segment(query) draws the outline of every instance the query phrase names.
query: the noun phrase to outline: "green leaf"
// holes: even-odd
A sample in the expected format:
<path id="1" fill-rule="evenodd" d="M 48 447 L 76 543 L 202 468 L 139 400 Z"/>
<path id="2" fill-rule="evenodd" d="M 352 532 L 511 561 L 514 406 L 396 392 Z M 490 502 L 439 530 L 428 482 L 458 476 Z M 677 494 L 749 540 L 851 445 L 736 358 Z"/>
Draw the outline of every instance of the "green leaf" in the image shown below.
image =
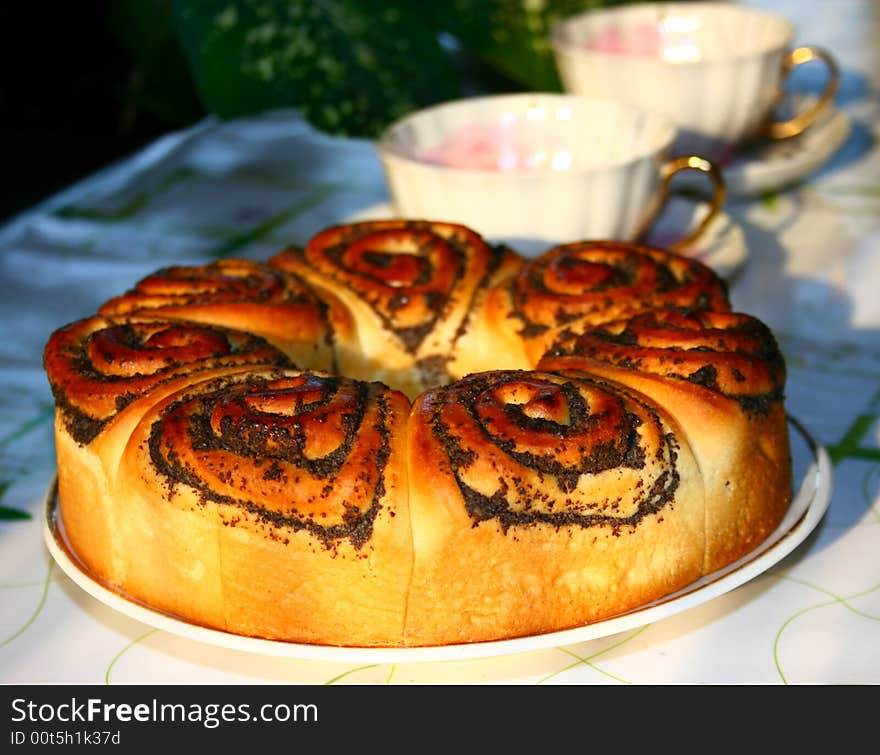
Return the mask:
<path id="1" fill-rule="evenodd" d="M 32 519 L 31 514 L 25 511 L 13 508 L 0 506 L 0 521 L 5 520 L 27 520 Z"/>
<path id="2" fill-rule="evenodd" d="M 5 520 L 28 520 L 33 517 L 28 512 L 10 507 L 0 506 L 0 521 Z M 0 498 L 2 498 L 5 494 L 10 485 L 10 481 L 0 481 Z"/>
<path id="3" fill-rule="evenodd" d="M 220 117 L 236 117 L 278 107 L 296 107 L 317 127 L 334 134 L 375 137 L 388 123 L 414 109 L 460 95 L 457 71 L 425 14 L 404 0 L 389 2 L 371 0 L 173 0 L 174 19 L 204 106 Z"/>

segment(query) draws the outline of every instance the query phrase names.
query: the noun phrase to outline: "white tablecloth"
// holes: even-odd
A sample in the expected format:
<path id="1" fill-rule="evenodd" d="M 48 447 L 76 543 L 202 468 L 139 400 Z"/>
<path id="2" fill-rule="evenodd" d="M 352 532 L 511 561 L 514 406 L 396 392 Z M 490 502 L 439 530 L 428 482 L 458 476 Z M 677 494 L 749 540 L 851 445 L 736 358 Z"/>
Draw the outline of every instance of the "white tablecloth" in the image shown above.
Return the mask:
<path id="1" fill-rule="evenodd" d="M 825 46 L 837 56 L 844 74 L 836 105 L 852 118 L 851 137 L 831 161 L 799 185 L 759 199 L 730 201 L 726 210 L 745 231 L 749 256 L 731 291 L 734 308 L 759 316 L 776 331 L 788 362 L 787 408 L 831 454 L 834 484 L 830 507 L 818 527 L 793 553 L 747 584 L 701 605 L 644 626 L 589 641 L 490 658 L 413 663 L 358 663 L 281 658 L 222 648 L 149 626 L 111 609 L 79 588 L 53 561 L 42 540 L 41 505 L 54 471 L 51 397 L 41 362 L 42 349 L 52 329 L 95 312 L 97 306 L 157 267 L 237 256 L 263 260 L 288 243 L 301 243 L 316 231 L 388 199 L 381 169 L 370 141 L 337 139 L 314 131 L 293 112 L 276 112 L 225 124 L 208 119 L 193 129 L 167 137 L 12 220 L 0 230 L 0 320 L 5 330 L 0 352 L 0 683 L 387 683 L 616 684 L 626 683 L 823 684 L 880 682 L 880 304 L 880 162 L 878 110 L 880 79 L 880 4 L 867 0 L 766 2 L 750 2 L 788 15 L 798 26 L 798 41 Z"/>

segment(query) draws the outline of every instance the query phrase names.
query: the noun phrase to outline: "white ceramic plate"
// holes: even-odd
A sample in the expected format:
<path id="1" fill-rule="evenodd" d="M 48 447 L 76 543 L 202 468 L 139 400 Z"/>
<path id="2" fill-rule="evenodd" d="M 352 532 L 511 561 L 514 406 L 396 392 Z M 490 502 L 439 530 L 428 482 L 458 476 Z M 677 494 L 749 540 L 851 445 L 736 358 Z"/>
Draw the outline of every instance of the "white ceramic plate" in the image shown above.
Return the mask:
<path id="1" fill-rule="evenodd" d="M 206 644 L 263 655 L 345 663 L 393 663 L 457 661 L 506 655 L 570 645 L 622 632 L 664 619 L 723 595 L 765 572 L 799 546 L 823 518 L 830 501 L 832 488 L 832 468 L 826 450 L 815 443 L 799 423 L 790 418 L 792 450 L 795 478 L 795 496 L 782 522 L 775 532 L 754 551 L 736 562 L 663 599 L 611 619 L 568 630 L 501 641 L 433 647 L 399 648 L 369 648 L 320 646 L 251 638 L 202 627 L 141 604 L 110 588 L 95 578 L 75 556 L 65 537 L 57 506 L 57 487 L 54 479 L 48 490 L 44 508 L 43 531 L 47 547 L 60 567 L 76 584 L 101 603 L 147 625 Z"/>
<path id="2" fill-rule="evenodd" d="M 746 151 L 736 154 L 728 165 L 721 166 L 729 197 L 753 197 L 783 189 L 811 174 L 831 159 L 848 138 L 852 127 L 851 121 L 847 113 L 830 106 L 801 135 L 780 141 L 767 140 Z M 798 109 L 814 101 L 814 97 L 796 97 L 788 96 L 787 109 Z M 692 187 L 699 188 L 695 180 Z"/>
<path id="3" fill-rule="evenodd" d="M 723 211 L 709 225 L 701 237 L 681 253 L 699 260 L 713 269 L 722 277 L 731 281 L 748 260 L 748 248 L 742 227 Z M 663 247 L 681 238 L 703 218 L 710 208 L 708 203 L 698 199 L 671 196 L 645 241 Z M 364 209 L 345 218 L 343 222 L 352 222 L 395 218 L 395 212 L 389 203 L 382 203 Z M 443 218 L 430 218 L 438 221 Z M 521 249 L 516 249 L 527 256 Z"/>

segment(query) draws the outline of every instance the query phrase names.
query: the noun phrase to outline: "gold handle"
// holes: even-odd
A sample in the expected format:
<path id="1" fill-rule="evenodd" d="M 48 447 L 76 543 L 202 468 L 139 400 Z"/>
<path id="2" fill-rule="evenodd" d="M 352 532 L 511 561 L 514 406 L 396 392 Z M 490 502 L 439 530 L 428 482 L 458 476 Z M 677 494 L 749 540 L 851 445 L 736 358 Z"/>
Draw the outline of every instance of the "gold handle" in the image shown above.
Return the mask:
<path id="1" fill-rule="evenodd" d="M 803 132 L 829 104 L 833 99 L 839 87 L 840 76 L 838 65 L 831 55 L 820 48 L 809 46 L 801 46 L 789 52 L 783 60 L 783 79 L 787 78 L 796 67 L 815 60 L 821 60 L 828 67 L 829 77 L 824 90 L 815 104 L 802 113 L 788 120 L 782 121 L 771 121 L 766 128 L 766 135 L 774 139 L 783 139 L 796 136 Z"/>
<path id="2" fill-rule="evenodd" d="M 702 235 L 710 224 L 721 211 L 724 205 L 726 197 L 726 186 L 720 168 L 708 159 L 694 155 L 672 158 L 661 166 L 661 184 L 656 205 L 657 211 L 654 216 L 660 211 L 665 203 L 669 193 L 669 185 L 674 175 L 685 170 L 696 170 L 708 174 L 712 182 L 713 190 L 709 210 L 706 215 L 695 229 L 678 241 L 667 245 L 668 249 L 678 252 L 682 250 Z"/>

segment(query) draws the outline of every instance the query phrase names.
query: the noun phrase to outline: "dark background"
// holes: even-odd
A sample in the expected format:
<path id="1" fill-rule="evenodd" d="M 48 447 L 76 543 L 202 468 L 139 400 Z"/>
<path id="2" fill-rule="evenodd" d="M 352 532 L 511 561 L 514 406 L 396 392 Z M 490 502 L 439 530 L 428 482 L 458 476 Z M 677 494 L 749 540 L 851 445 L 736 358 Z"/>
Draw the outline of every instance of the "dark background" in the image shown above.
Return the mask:
<path id="1" fill-rule="evenodd" d="M 4 1 L 0 5 L 0 142 L 3 188 L 0 194 L 0 223 L 171 131 L 186 128 L 203 118 L 209 110 L 219 117 L 235 117 L 266 108 L 295 105 L 319 128 L 346 135 L 373 136 L 398 112 L 462 94 L 560 88 L 548 53 L 537 54 L 533 39 L 545 37 L 551 20 L 589 4 L 622 2 L 618 0 L 548 0 L 539 25 L 519 0 L 462 0 L 434 4 L 411 0 L 292 0 L 235 3 L 240 15 L 236 30 L 207 40 L 206 31 L 219 4 L 202 0 L 85 0 L 62 2 L 47 0 Z M 353 76 L 318 90 L 302 86 L 303 80 L 324 80 L 318 57 L 304 53 L 291 62 L 282 56 L 287 37 L 279 34 L 273 45 L 259 51 L 285 61 L 269 84 L 242 67 L 240 57 L 249 51 L 240 36 L 267 13 L 276 24 L 302 23 L 302 32 L 317 45 L 323 45 Z M 355 106 L 354 115 L 341 124 L 321 122 L 328 103 L 334 109 L 341 102 Z M 486 42 L 497 28 L 505 30 L 504 42 L 487 48 Z M 366 48 L 378 65 L 366 66 L 353 51 Z M 394 9 L 400 24 L 384 27 L 387 9 Z M 397 51 L 394 40 L 402 36 L 411 43 L 404 53 Z"/>
<path id="2" fill-rule="evenodd" d="M 129 4 L 123 0 L 81 0 L 77 2 L 0 2 L 0 148 L 2 152 L 3 189 L 0 193 L 0 222 L 148 143 L 165 132 L 190 125 L 203 115 L 176 41 L 167 37 L 171 25 L 150 25 L 161 30 L 158 38 L 137 40 Z M 148 64 L 150 55 L 162 56 L 170 75 L 161 82 L 149 78 L 158 67 Z M 156 105 L 158 84 L 167 89 L 171 81 L 175 90 L 161 93 L 170 106 L 166 111 Z M 162 4 L 140 3 L 145 12 L 162 12 Z"/>

